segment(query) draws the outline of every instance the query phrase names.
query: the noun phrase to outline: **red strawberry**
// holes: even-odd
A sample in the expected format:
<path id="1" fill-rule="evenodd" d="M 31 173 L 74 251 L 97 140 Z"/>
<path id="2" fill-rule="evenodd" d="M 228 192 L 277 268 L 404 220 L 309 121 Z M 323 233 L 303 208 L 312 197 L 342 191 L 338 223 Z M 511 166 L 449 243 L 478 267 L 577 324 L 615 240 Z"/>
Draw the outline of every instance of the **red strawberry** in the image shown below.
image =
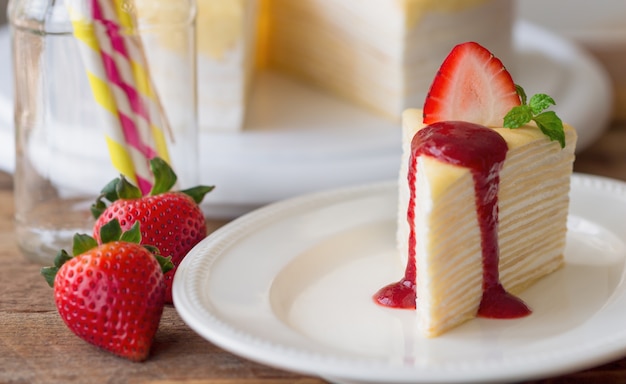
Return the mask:
<path id="1" fill-rule="evenodd" d="M 54 287 L 55 302 L 60 315 L 68 327 L 82 339 L 101 348 L 134 361 L 142 361 L 147 358 L 155 334 L 158 328 L 164 306 L 165 286 L 163 271 L 173 266 L 169 260 L 156 256 L 146 248 L 137 244 L 140 240 L 139 224 L 128 232 L 122 233 L 119 222 L 115 221 L 102 228 L 103 244 L 99 245 L 94 238 L 87 235 L 74 235 L 74 258 L 63 250 L 58 253 L 53 267 L 42 268 L 42 273 L 50 285 Z"/>
<path id="2" fill-rule="evenodd" d="M 511 76 L 500 60 L 485 48 L 474 42 L 467 42 L 454 47 L 442 64 L 432 84 L 423 108 L 424 124 L 430 124 L 440 121 L 466 121 L 490 127 L 502 127 L 504 117 L 512 108 L 521 104 L 516 88 Z"/>
<path id="3" fill-rule="evenodd" d="M 141 222 L 142 244 L 149 244 L 158 248 L 162 255 L 171 257 L 175 269 L 165 274 L 166 289 L 166 303 L 172 303 L 172 284 L 176 269 L 188 252 L 200 241 L 207 236 L 207 230 L 204 215 L 198 204 L 213 187 L 200 186 L 188 190 L 177 192 L 169 192 L 176 181 L 176 176 L 168 165 L 162 159 L 156 158 L 151 160 L 151 167 L 155 176 L 154 186 L 149 196 L 142 196 L 140 190 L 131 184 L 123 177 L 114 180 L 103 189 L 102 194 L 92 207 L 92 211 L 97 220 L 94 226 L 94 237 L 99 241 L 100 228 L 113 219 L 118 219 L 123 230 L 128 230 L 137 222 Z M 108 206 L 104 203 L 103 197 L 112 203 Z"/>

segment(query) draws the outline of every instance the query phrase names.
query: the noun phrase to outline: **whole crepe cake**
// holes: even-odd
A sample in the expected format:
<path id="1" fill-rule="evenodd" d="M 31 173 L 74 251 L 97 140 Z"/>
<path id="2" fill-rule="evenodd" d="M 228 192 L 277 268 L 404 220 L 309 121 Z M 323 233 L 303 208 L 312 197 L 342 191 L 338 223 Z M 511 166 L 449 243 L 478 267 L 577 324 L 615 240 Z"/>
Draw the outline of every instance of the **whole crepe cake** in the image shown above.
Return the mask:
<path id="1" fill-rule="evenodd" d="M 254 88 L 254 76 L 260 71 L 277 72 L 359 105 L 394 121 L 399 121 L 403 110 L 422 101 L 428 89 L 430 76 L 456 42 L 470 39 L 487 45 L 501 57 L 508 59 L 512 54 L 513 0 L 330 0 L 197 0 L 198 107 L 200 128 L 204 131 L 238 131 L 244 126 L 247 105 Z M 176 0 L 137 0 L 138 14 L 171 19 L 176 12 Z M 166 41 L 170 46 L 173 36 L 166 36 Z"/>

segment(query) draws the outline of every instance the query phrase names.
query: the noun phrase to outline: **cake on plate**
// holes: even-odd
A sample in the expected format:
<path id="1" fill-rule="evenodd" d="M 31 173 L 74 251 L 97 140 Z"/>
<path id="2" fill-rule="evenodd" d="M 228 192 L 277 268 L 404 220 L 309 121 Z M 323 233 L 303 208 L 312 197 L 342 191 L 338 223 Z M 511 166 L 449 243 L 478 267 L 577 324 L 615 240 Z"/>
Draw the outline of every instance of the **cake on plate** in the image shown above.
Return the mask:
<path id="1" fill-rule="evenodd" d="M 382 288 L 374 297 L 380 304 L 392 307 L 416 308 L 420 331 L 427 337 L 437 336 L 476 316 L 495 318 L 515 318 L 529 315 L 533 309 L 515 295 L 563 265 L 570 184 L 577 134 L 571 126 L 562 123 L 553 111 L 543 111 L 555 102 L 546 95 L 535 95 L 528 102 L 522 88 L 516 86 L 500 60 L 479 44 L 471 42 L 455 46 L 438 71 L 422 110 L 410 109 L 403 113 L 403 155 L 399 180 L 398 247 L 406 268 L 403 280 Z"/>

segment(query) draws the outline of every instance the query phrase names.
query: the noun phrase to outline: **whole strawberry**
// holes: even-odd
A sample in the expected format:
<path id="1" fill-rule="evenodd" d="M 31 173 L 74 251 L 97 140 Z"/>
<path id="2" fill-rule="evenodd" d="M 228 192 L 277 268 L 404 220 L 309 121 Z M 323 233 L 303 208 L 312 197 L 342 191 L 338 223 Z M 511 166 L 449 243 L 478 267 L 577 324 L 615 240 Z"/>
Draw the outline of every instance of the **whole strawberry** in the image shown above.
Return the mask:
<path id="1" fill-rule="evenodd" d="M 163 256 L 170 256 L 174 265 L 174 269 L 165 275 L 166 285 L 166 303 L 172 303 L 172 282 L 177 267 L 188 252 L 200 241 L 207 236 L 207 232 L 205 220 L 203 213 L 199 206 L 204 196 L 215 187 L 209 186 L 200 186 L 182 191 L 174 192 L 170 191 L 176 182 L 177 177 L 164 160 L 155 157 L 151 162 L 151 168 L 155 178 L 154 185 L 148 196 L 143 196 L 138 188 L 129 183 L 124 177 L 118 178 L 109 183 L 102 191 L 100 196 L 92 207 L 92 212 L 96 220 L 93 231 L 95 239 L 100 240 L 98 236 L 101 227 L 113 219 L 118 219 L 123 230 L 127 230 L 137 222 L 141 222 L 142 243 L 152 245 L 159 249 Z M 104 199 L 108 200 L 111 204 L 107 206 Z"/>
<path id="2" fill-rule="evenodd" d="M 166 288 L 163 273 L 173 266 L 169 260 L 154 254 L 144 246 L 139 245 L 140 235 L 139 224 L 123 234 L 118 222 L 114 221 L 102 228 L 102 244 L 98 245 L 95 239 L 87 235 L 74 235 L 73 258 L 64 249 L 58 253 L 53 267 L 42 268 L 41 273 L 54 289 L 55 304 L 61 317 L 67 326 L 79 337 L 92 344 L 117 355 L 135 361 L 144 361 L 148 355 L 163 312 Z"/>

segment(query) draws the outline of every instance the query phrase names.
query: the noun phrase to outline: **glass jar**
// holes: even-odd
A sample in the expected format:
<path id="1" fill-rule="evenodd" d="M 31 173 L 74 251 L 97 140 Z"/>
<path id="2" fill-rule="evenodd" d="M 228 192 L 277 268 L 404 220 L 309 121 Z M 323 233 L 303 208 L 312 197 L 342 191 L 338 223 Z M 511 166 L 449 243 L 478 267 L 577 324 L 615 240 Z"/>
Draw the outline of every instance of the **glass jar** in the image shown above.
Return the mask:
<path id="1" fill-rule="evenodd" d="M 88 210 L 106 183 L 123 173 L 136 183 L 147 179 L 145 187 L 149 187 L 148 159 L 154 156 L 168 158 L 179 178 L 178 187 L 185 188 L 197 184 L 198 153 L 195 63 L 195 0 L 150 0 L 150 7 L 142 8 L 146 0 L 74 0 L 9 0 L 8 13 L 11 30 L 14 83 L 14 113 L 16 156 L 14 180 L 16 238 L 21 249 L 29 260 L 50 264 L 59 249 L 70 250 L 73 235 L 77 232 L 91 234 L 94 221 Z"/>

